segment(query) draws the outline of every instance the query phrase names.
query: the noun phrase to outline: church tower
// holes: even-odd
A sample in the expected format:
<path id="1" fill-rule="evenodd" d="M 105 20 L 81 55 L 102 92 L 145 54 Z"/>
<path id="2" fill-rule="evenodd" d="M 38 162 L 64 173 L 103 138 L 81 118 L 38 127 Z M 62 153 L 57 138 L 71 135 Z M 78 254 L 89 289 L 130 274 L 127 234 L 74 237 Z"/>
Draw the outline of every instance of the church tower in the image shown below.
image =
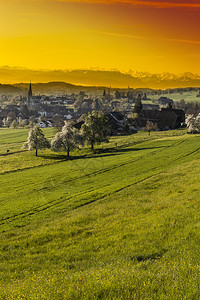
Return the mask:
<path id="1" fill-rule="evenodd" d="M 28 93 L 28 106 L 29 108 L 31 103 L 32 97 L 32 90 L 31 81 L 30 83 Z"/>

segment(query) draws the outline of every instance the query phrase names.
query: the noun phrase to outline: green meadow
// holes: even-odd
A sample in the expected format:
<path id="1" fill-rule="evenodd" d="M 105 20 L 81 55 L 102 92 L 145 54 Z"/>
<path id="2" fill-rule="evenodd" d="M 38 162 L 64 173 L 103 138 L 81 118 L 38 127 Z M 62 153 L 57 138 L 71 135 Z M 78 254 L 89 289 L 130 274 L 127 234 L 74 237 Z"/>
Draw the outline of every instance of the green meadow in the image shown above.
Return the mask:
<path id="1" fill-rule="evenodd" d="M 187 135 L 186 129 L 164 132 L 153 132 L 149 138 L 147 131 L 128 136 L 112 137 L 109 143 L 97 146 L 93 153 L 88 147 L 72 152 L 69 161 L 64 153 L 55 154 L 48 150 L 38 152 L 39 156 L 35 157 L 34 152 L 25 151 L 21 148 L 27 137 L 28 130 L 18 129 L 14 130 L 2 129 L 0 135 L 0 299 L 156 299 L 200 299 L 200 260 L 199 256 L 200 242 L 200 187 L 200 135 Z M 47 129 L 43 131 L 49 139 L 54 135 L 53 129 Z"/>
<path id="2" fill-rule="evenodd" d="M 166 94 L 160 94 L 159 97 L 167 97 L 173 99 L 175 103 L 176 102 L 179 101 L 183 99 L 186 101 L 184 102 L 199 102 L 199 97 L 196 97 L 198 92 L 196 91 L 185 91 L 182 93 L 180 93 L 176 92 L 178 93 Z M 158 96 L 151 96 L 149 97 L 153 100 L 157 100 L 158 98 Z"/>

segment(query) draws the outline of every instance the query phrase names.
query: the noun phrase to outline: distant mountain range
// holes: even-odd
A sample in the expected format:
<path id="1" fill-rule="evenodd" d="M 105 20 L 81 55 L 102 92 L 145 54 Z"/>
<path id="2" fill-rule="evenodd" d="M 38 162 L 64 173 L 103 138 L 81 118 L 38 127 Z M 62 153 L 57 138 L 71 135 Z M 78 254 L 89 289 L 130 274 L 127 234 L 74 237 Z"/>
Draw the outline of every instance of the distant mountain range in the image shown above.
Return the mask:
<path id="1" fill-rule="evenodd" d="M 59 82 L 59 87 L 62 83 L 64 88 L 66 88 L 65 82 L 68 82 L 68 88 L 70 88 L 70 84 L 74 85 L 93 86 L 102 86 L 116 88 L 127 88 L 128 86 L 131 88 L 150 88 L 157 89 L 193 87 L 200 87 L 200 74 L 186 73 L 177 75 L 169 73 L 152 74 L 150 73 L 129 71 L 127 74 L 116 70 L 111 71 L 97 70 L 36 70 L 17 68 L 13 68 L 6 66 L 0 68 L 0 82 L 3 84 L 8 83 L 13 85 L 17 88 L 23 89 L 26 85 L 18 83 L 29 83 L 27 82 L 38 83 Z M 0 92 L 4 87 L 0 86 Z M 3 89 L 12 88 L 7 86 Z"/>

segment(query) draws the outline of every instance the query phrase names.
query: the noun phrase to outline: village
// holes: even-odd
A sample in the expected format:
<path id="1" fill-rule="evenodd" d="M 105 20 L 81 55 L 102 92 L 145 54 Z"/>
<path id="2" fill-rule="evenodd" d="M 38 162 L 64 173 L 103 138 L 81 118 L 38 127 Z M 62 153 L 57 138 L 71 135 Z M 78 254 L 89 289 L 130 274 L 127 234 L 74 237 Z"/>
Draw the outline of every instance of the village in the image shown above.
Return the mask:
<path id="1" fill-rule="evenodd" d="M 31 82 L 26 96 L 16 95 L 15 97 L 1 96 L 8 103 L 0 108 L 0 123 L 1 127 L 21 128 L 27 127 L 29 128 L 36 125 L 42 128 L 49 127 L 56 127 L 60 128 L 64 125 L 65 121 L 69 121 L 73 123 L 76 128 L 80 128 L 86 115 L 95 111 L 107 116 L 111 130 L 111 134 L 115 134 L 132 133 L 145 128 L 148 122 L 154 123 L 156 130 L 166 130 L 179 128 L 185 126 L 185 111 L 178 106 L 173 100 L 167 97 L 158 97 L 157 101 L 152 103 L 146 93 L 142 94 L 136 94 L 134 90 L 128 88 L 127 92 L 119 92 L 117 89 L 113 94 L 109 89 L 103 91 L 102 96 L 88 96 L 83 90 L 77 94 L 53 95 L 35 95 L 33 92 Z"/>

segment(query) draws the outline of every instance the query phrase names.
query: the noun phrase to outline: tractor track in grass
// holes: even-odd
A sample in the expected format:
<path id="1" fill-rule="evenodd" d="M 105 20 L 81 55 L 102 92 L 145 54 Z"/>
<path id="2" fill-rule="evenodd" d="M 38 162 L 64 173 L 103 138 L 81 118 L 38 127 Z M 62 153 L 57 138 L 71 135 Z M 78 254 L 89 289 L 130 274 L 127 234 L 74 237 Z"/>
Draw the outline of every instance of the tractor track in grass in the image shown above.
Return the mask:
<path id="1" fill-rule="evenodd" d="M 121 191 L 126 189 L 130 187 L 141 183 L 147 180 L 157 176 L 164 173 L 167 170 L 163 170 L 155 174 L 151 175 L 148 176 L 144 178 L 133 183 L 127 185 L 118 189 L 117 189 L 111 193 L 104 196 L 100 198 L 92 200 L 90 202 L 82 204 L 74 208 L 73 210 L 75 210 L 82 207 L 86 206 L 95 202 L 103 199 L 110 195 L 113 195 L 119 193 Z M 197 148 L 197 149 L 183 156 L 177 158 L 171 161 L 170 160 L 170 164 L 173 163 L 174 162 L 182 159 L 192 155 L 200 151 L 200 147 Z M 145 172 L 147 172 L 151 170 L 155 170 L 159 168 L 164 166 L 169 165 L 169 164 L 165 164 L 161 165 L 158 165 L 160 166 L 151 169 L 147 171 L 145 169 Z M 143 173 L 141 173 L 137 175 L 141 175 Z"/>
<path id="2" fill-rule="evenodd" d="M 81 179 L 85 177 L 96 175 L 103 173 L 105 173 L 114 169 L 122 167 L 135 162 L 144 158 L 144 156 L 142 156 L 137 159 L 128 161 L 128 162 L 119 165 L 115 165 L 115 166 L 111 168 L 107 168 L 101 171 L 97 171 L 81 176 L 65 181 L 65 183 L 71 182 L 77 180 L 77 179 Z M 25 214 L 31 212 L 31 210 L 29 210 L 28 211 L 17 214 L 10 217 L 0 219 L 0 222 L 3 221 Z M 167 146 L 167 148 L 172 147 L 179 145 L 184 142 L 184 139 L 182 139 L 182 140 L 170 146 Z M 42 207 L 47 206 L 47 203 L 42 205 L 36 207 L 33 209 L 32 210 L 33 211 L 37 210 L 37 209 Z M 151 170 L 154 170 L 158 168 L 166 165 L 167 164 L 163 164 L 151 169 L 146 171 L 147 172 Z M 190 155 L 198 151 L 199 149 L 199 148 L 192 152 L 187 154 L 186 156 Z M 87 190 L 86 192 L 78 194 L 76 195 L 83 195 L 88 193 L 89 191 Z M 69 200 L 73 198 L 74 197 L 68 197 L 70 198 L 65 198 L 63 201 Z M 150 152 L 152 153 L 147 154 L 147 156 L 155 153 L 159 150 L 155 151 Z M 57 200 L 53 200 L 50 202 L 48 202 L 48 204 L 53 202 L 57 202 L 55 203 L 58 204 Z M 183 157 L 180 157 L 172 161 L 169 162 L 171 163 Z M 144 172 L 137 174 L 137 176 L 142 174 Z M 132 184 L 136 184 L 139 182 L 136 182 Z M 142 181 L 146 180 L 146 178 L 142 180 Z M 131 183 L 130 187 L 132 185 Z M 160 150 L 163 151 L 165 150 Z M 155 176 L 157 175 L 156 173 Z M 1 222 L 0 224 L 1 226 Z M 62 200 L 62 197 L 61 198 Z"/>
<path id="3" fill-rule="evenodd" d="M 126 148 L 128 148 L 132 146 L 136 146 L 149 141 L 148 137 L 147 139 L 140 141 L 136 142 L 132 142 L 128 144 L 123 145 L 110 148 L 108 148 L 98 153 L 98 152 L 93 155 L 89 155 L 87 154 L 82 156 L 76 157 L 78 158 L 74 160 L 85 159 L 90 159 L 99 157 L 99 158 L 103 157 L 104 154 L 110 155 L 110 156 L 115 153 Z M 40 168 L 47 166 L 52 166 L 65 162 L 72 161 L 73 159 L 73 155 L 69 160 L 66 156 L 66 159 L 60 159 L 59 161 L 51 163 L 43 164 L 35 166 L 27 167 L 20 169 L 19 168 L 17 169 L 12 170 L 3 172 L 0 172 L 0 176 L 12 173 L 20 172 L 33 169 Z M 7 154 L 1 154 L 0 157 L 2 156 L 5 157 L 5 156 L 19 153 L 27 152 L 29 150 L 21 150 L 23 151 L 18 151 Z M 179 141 L 173 145 L 167 146 L 166 148 L 175 146 L 175 145 L 183 142 L 185 138 L 185 136 L 183 136 L 182 141 Z M 152 141 L 160 140 L 160 138 L 156 138 L 151 140 Z M 158 151 L 153 151 L 155 152 L 150 152 L 153 153 Z M 94 173 L 97 172 L 99 171 L 95 171 Z M 99 149 L 95 150 L 98 151 L 98 150 Z M 93 174 L 92 172 L 91 175 Z"/>
<path id="4" fill-rule="evenodd" d="M 77 196 L 82 196 L 86 195 L 92 191 L 91 187 L 90 190 L 87 190 L 82 193 L 76 194 L 75 196 L 71 196 L 66 198 L 65 197 L 64 195 L 58 199 L 50 201 L 48 203 L 37 206 L 36 207 L 8 217 L 0 219 L 0 225 L 10 222 L 23 219 L 25 218 L 39 213 L 59 205 L 67 201 L 72 201 L 73 199 L 75 200 Z M 137 181 L 133 182 L 129 184 L 116 189 L 110 193 L 106 193 L 106 194 L 96 198 L 94 194 L 95 199 L 85 202 L 74 207 L 72 204 L 71 210 L 73 210 L 77 209 L 81 207 L 100 200 L 103 199 L 108 196 L 119 192 L 134 185 L 135 185 L 139 184 L 164 172 L 164 170 L 160 171 L 155 174 L 150 175 Z M 174 162 L 182 159 L 196 153 L 200 150 L 200 147 L 199 147 L 193 151 L 188 153 L 183 156 L 181 156 L 169 162 L 150 169 L 145 171 L 146 172 L 154 171 L 165 166 L 170 165 Z M 106 187 L 108 185 L 104 185 L 104 186 L 99 188 L 94 191 L 98 193 L 101 189 Z M 62 212 L 69 211 L 70 207 L 69 206 L 66 210 L 62 209 Z M 179 141 L 179 143 L 176 143 L 176 146 L 181 144 L 184 141 Z M 139 176 L 145 172 L 136 175 Z M 169 147 L 175 146 L 175 144 L 174 143 L 173 145 Z M 105 172 L 109 171 L 110 170 L 106 170 Z"/>
<path id="5" fill-rule="evenodd" d="M 151 151 L 151 152 L 147 154 L 137 158 L 131 159 L 123 163 L 112 165 L 112 167 L 108 167 L 103 169 L 104 170 L 98 170 L 81 176 L 77 176 L 67 180 L 62 180 L 62 184 L 65 183 L 65 184 L 74 182 L 75 181 L 79 179 L 88 178 L 97 175 L 103 174 L 117 169 L 139 161 L 145 158 L 144 157 L 144 156 L 147 157 L 155 154 L 159 151 L 157 150 L 153 151 Z M 167 149 L 178 146 L 184 142 L 185 140 L 184 136 L 182 139 L 172 145 L 168 146 L 163 149 L 160 150 L 160 153 L 162 150 L 162 152 L 166 150 Z M 46 183 L 49 183 L 49 179 L 48 181 L 44 181 L 44 185 Z M 53 185 L 51 189 L 55 189 Z M 41 189 L 37 191 L 40 191 L 44 189 L 44 188 Z M 38 166 L 41 167 L 46 166 L 44 165 L 42 166 Z M 134 151 L 134 149 L 131 150 Z M 94 157 L 95 159 L 95 156 Z M 50 191 L 50 188 L 49 189 Z"/>
<path id="6" fill-rule="evenodd" d="M 80 179 L 97 175 L 101 174 L 117 169 L 125 166 L 130 164 L 141 160 L 144 159 L 144 156 L 147 157 L 152 155 L 158 152 L 158 149 L 147 154 L 142 156 L 135 159 L 131 159 L 123 163 L 118 164 L 114 165 L 111 166 L 113 167 L 109 167 L 102 169 L 104 170 L 100 170 L 89 173 L 82 176 L 78 176 L 65 181 L 63 182 L 68 183 L 70 183 L 78 179 Z M 160 152 L 173 147 L 178 146 L 184 142 L 185 141 L 184 137 L 181 141 L 175 143 L 175 144 L 168 146 L 165 148 L 160 150 Z M 131 150 L 134 151 L 134 149 Z"/>

